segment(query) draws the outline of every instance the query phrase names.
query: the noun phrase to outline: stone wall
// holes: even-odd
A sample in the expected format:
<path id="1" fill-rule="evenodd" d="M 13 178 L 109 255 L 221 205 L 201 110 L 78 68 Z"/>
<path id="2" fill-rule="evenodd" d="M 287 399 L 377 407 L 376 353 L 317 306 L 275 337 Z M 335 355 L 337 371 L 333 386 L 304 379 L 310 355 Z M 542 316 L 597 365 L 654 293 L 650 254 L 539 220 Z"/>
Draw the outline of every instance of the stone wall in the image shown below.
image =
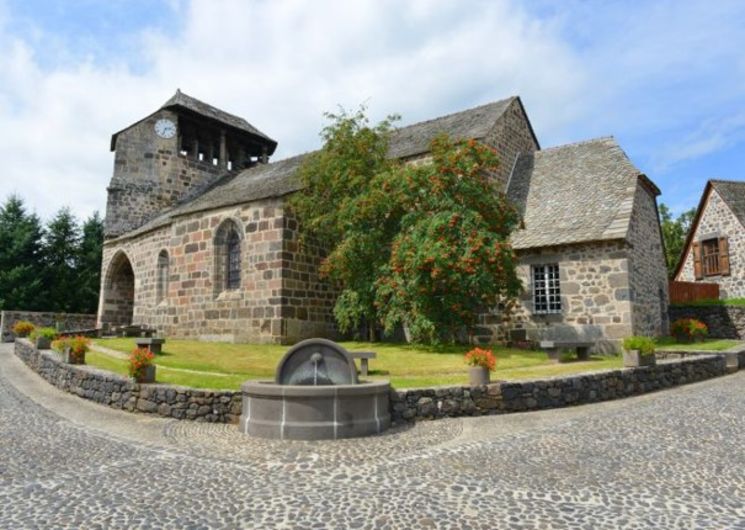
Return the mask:
<path id="1" fill-rule="evenodd" d="M 627 251 L 621 241 L 545 248 L 518 252 L 519 265 L 516 271 L 525 289 L 517 306 L 508 316 L 496 313 L 482 316 L 482 323 L 493 328 L 525 329 L 530 340 L 597 340 L 596 351 L 605 352 L 618 351 L 621 339 L 632 334 L 632 328 Z M 562 311 L 557 314 L 533 314 L 531 265 L 559 264 Z"/>
<path id="2" fill-rule="evenodd" d="M 720 285 L 720 299 L 745 297 L 745 230 L 740 222 L 720 196 L 713 186 L 710 193 L 704 204 L 698 225 L 692 239 L 695 242 L 714 237 L 727 237 L 729 249 L 730 276 L 708 276 L 696 281 L 694 274 L 692 248 L 687 248 L 683 266 L 676 279 L 677 281 L 717 283 Z"/>
<path id="3" fill-rule="evenodd" d="M 96 315 L 88 314 L 64 313 L 18 311 L 2 311 L 0 314 L 0 331 L 2 342 L 9 342 L 13 340 L 12 328 L 14 323 L 20 320 L 24 320 L 32 322 L 36 327 L 54 327 L 61 331 L 91 329 L 96 327 Z"/>
<path id="4" fill-rule="evenodd" d="M 721 355 L 705 355 L 692 358 L 662 361 L 654 366 L 632 369 L 624 369 L 542 380 L 518 382 L 499 382 L 476 387 L 447 387 L 393 391 L 391 395 L 392 417 L 393 422 L 407 422 L 451 417 L 509 413 L 563 407 L 616 399 L 645 393 L 725 375 L 727 371 L 725 358 Z"/>
<path id="5" fill-rule="evenodd" d="M 332 336 L 333 326 L 331 312 L 334 296 L 319 279 L 317 273 L 321 250 L 311 245 L 299 246 L 297 239 L 297 222 L 286 214 L 283 199 L 276 198 L 177 217 L 171 224 L 134 237 L 123 237 L 105 242 L 102 266 L 102 287 L 99 316 L 103 324 L 108 315 L 117 315 L 123 304 L 115 295 L 117 261 L 122 254 L 128 259 L 134 272 L 134 323 L 151 326 L 170 336 L 237 342 L 289 342 L 315 335 Z M 217 257 L 215 238 L 217 230 L 226 222 L 235 223 L 241 235 L 241 268 L 240 288 L 226 291 L 219 283 L 221 265 Z M 159 301 L 157 284 L 158 255 L 165 250 L 169 257 L 168 285 L 164 296 Z"/>
<path id="6" fill-rule="evenodd" d="M 107 208 L 105 220 L 105 233 L 107 237 L 117 236 L 142 225 L 179 201 L 195 196 L 227 170 L 208 162 L 187 158 L 179 154 L 178 136 L 168 139 L 161 138 L 153 132 L 156 120 L 166 118 L 178 124 L 178 116 L 174 111 L 162 110 L 118 134 L 114 164 L 114 172 L 108 189 Z"/>
<path id="7" fill-rule="evenodd" d="M 629 276 L 633 334 L 653 337 L 667 335 L 669 330 L 667 317 L 669 300 L 667 271 L 655 194 L 641 179 L 637 182 L 628 236 L 629 246 Z"/>
<path id="8" fill-rule="evenodd" d="M 171 418 L 220 423 L 237 423 L 241 413 L 242 397 L 241 392 L 201 390 L 183 387 L 156 384 L 140 385 L 122 376 L 83 365 L 72 365 L 62 362 L 54 351 L 38 351 L 28 340 L 18 339 L 15 343 L 15 354 L 49 383 L 62 390 L 103 405 L 132 412 L 149 413 Z"/>
<path id="9" fill-rule="evenodd" d="M 670 319 L 671 323 L 681 318 L 694 318 L 701 321 L 707 325 L 709 330 L 709 337 L 713 338 L 732 339 L 741 339 L 745 340 L 745 307 L 739 306 L 686 306 L 672 305 L 669 309 Z"/>
<path id="10" fill-rule="evenodd" d="M 508 181 L 518 154 L 535 151 L 539 147 L 533 133 L 526 113 L 519 99 L 515 98 L 494 125 L 483 140 L 484 143 L 496 149 L 500 164 L 494 177 L 501 191 L 506 191 Z"/>

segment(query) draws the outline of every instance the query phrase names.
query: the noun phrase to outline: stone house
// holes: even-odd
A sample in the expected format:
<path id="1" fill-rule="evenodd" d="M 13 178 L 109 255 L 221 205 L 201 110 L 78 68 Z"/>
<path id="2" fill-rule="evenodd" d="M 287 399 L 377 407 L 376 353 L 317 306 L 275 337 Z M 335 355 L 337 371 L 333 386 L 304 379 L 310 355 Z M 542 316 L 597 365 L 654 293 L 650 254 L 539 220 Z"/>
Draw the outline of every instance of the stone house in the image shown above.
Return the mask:
<path id="1" fill-rule="evenodd" d="M 709 180 L 706 185 L 696 212 L 674 275 L 675 281 L 719 283 L 721 299 L 745 297 L 745 182 L 718 180 Z"/>
<path id="2" fill-rule="evenodd" d="M 334 291 L 316 274 L 324 249 L 298 245 L 298 222 L 285 210 L 285 198 L 300 187 L 294 175 L 304 155 L 268 162 L 278 143 L 243 120 L 179 92 L 157 111 L 112 136 L 111 149 L 116 152 L 106 214 L 99 324 L 149 324 L 172 336 L 235 341 L 291 342 L 312 336 L 333 336 Z M 522 212 L 525 227 L 513 235 L 525 291 L 517 309 L 509 314 L 496 311 L 482 315 L 478 335 L 483 342 L 504 336 L 511 328 L 523 328 L 531 338 L 578 337 L 597 339 L 601 350 L 614 349 L 622 337 L 632 334 L 656 335 L 666 330 L 667 284 L 656 202 L 659 189 L 631 163 L 612 137 L 541 150 L 519 96 L 510 98 L 398 129 L 391 139 L 390 155 L 407 162 L 427 159 L 430 140 L 443 131 L 454 138 L 479 140 L 497 149 L 502 164 L 493 179 Z"/>

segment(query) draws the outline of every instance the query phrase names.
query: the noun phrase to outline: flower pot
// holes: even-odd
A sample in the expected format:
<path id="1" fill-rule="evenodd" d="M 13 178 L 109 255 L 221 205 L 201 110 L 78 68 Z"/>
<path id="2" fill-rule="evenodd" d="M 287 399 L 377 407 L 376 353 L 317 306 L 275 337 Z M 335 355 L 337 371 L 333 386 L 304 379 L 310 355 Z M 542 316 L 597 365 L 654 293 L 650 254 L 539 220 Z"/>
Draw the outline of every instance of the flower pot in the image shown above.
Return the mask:
<path id="1" fill-rule="evenodd" d="M 70 348 L 66 348 L 63 352 L 63 362 L 70 364 L 85 364 L 85 352 L 78 354 L 73 353 Z"/>
<path id="2" fill-rule="evenodd" d="M 654 354 L 648 355 L 643 355 L 637 350 L 632 350 L 628 351 L 624 350 L 623 355 L 623 363 L 624 367 L 631 368 L 654 365 L 656 360 L 655 356 Z"/>
<path id="3" fill-rule="evenodd" d="M 137 383 L 154 383 L 155 381 L 156 369 L 156 365 L 149 365 L 144 367 L 140 373 L 135 379 Z"/>
<path id="4" fill-rule="evenodd" d="M 50 349 L 51 345 L 51 341 L 49 338 L 40 336 L 36 338 L 35 344 L 37 349 L 40 350 L 44 349 L 45 350 Z"/>
<path id="5" fill-rule="evenodd" d="M 471 386 L 476 386 L 485 385 L 490 382 L 490 373 L 488 369 L 484 367 L 479 366 L 469 367 L 469 381 Z"/>

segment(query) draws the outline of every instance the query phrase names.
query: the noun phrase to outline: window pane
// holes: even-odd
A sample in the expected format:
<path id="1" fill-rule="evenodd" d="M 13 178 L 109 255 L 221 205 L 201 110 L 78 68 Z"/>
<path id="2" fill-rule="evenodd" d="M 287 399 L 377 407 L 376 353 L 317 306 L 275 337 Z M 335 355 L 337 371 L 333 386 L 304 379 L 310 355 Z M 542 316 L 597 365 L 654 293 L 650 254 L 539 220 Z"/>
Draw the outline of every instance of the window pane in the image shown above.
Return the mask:
<path id="1" fill-rule="evenodd" d="M 239 287 L 240 283 L 240 268 L 241 264 L 240 247 L 240 240 L 237 234 L 233 231 L 230 232 L 227 244 L 227 251 L 228 257 L 227 261 L 226 282 L 226 287 L 229 289 L 235 289 Z"/>

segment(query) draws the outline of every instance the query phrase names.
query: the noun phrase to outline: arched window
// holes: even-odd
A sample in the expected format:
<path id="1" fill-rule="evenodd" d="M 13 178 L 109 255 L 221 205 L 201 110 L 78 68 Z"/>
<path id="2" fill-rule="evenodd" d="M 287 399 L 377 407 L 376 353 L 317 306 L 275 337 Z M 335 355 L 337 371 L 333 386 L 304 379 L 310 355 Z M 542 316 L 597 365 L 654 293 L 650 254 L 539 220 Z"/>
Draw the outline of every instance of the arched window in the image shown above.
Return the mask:
<path id="1" fill-rule="evenodd" d="M 231 229 L 228 235 L 227 242 L 227 259 L 226 282 L 225 289 L 237 289 L 240 285 L 241 250 L 240 245 L 240 238 L 235 229 Z"/>
<path id="2" fill-rule="evenodd" d="M 242 259 L 241 258 L 242 233 L 238 224 L 230 219 L 223 222 L 215 232 L 214 247 L 214 287 L 215 297 L 225 290 L 235 290 L 240 288 Z"/>
<path id="3" fill-rule="evenodd" d="M 167 250 L 163 250 L 159 253 L 157 261 L 156 284 L 156 303 L 159 303 L 167 297 L 169 276 L 169 258 Z"/>

